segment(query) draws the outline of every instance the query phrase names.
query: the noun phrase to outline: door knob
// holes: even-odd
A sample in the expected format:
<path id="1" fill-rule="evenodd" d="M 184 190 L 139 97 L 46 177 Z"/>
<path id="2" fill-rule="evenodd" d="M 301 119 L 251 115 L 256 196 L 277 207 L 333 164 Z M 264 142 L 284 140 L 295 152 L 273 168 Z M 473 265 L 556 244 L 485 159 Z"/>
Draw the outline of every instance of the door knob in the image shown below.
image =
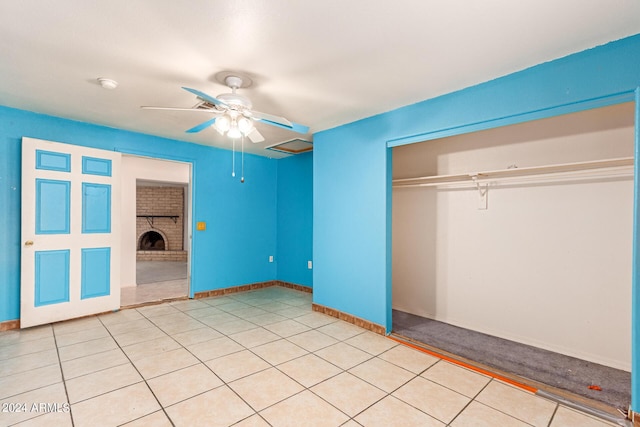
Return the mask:
<path id="1" fill-rule="evenodd" d="M 35 243 L 33 241 L 29 240 L 25 242 L 25 246 L 31 246 Z"/>

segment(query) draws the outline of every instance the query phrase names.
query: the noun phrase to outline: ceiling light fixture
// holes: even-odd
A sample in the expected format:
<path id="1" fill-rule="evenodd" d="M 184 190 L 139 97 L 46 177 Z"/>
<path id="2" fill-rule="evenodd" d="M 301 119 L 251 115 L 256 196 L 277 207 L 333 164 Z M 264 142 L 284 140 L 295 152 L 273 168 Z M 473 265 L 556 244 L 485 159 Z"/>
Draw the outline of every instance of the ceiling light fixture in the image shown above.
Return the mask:
<path id="1" fill-rule="evenodd" d="M 216 118 L 213 127 L 222 135 L 226 135 L 232 139 L 236 139 L 242 136 L 248 136 L 254 129 L 252 121 L 248 118 L 242 115 L 237 111 L 233 110 L 228 110 L 226 113 Z"/>
<path id="2" fill-rule="evenodd" d="M 102 88 L 112 90 L 118 87 L 118 82 L 114 80 L 106 78 L 100 77 L 101 78 L 97 78 L 97 80 L 100 84 Z"/>

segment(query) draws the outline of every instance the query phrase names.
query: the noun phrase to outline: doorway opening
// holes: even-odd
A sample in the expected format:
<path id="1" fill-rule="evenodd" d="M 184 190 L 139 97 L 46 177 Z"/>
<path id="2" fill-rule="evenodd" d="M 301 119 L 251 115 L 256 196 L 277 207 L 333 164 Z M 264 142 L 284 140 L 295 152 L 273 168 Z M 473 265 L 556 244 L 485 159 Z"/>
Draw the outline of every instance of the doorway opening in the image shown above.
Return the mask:
<path id="1" fill-rule="evenodd" d="M 190 292 L 189 257 L 191 238 L 189 231 L 191 222 L 190 204 L 191 196 L 191 165 L 188 163 L 130 156 L 124 156 L 125 179 L 130 180 L 127 186 L 127 207 L 123 212 L 123 220 L 127 225 L 124 230 L 127 249 L 123 256 L 123 284 L 121 290 L 121 306 L 125 307 L 159 301 L 189 297 Z"/>
<path id="2" fill-rule="evenodd" d="M 139 303 L 184 297 L 188 295 L 187 270 L 187 252 L 185 248 L 185 194 L 186 186 L 178 184 L 163 182 L 138 181 L 136 187 L 136 228 L 139 235 L 136 254 L 136 296 L 135 303 Z"/>

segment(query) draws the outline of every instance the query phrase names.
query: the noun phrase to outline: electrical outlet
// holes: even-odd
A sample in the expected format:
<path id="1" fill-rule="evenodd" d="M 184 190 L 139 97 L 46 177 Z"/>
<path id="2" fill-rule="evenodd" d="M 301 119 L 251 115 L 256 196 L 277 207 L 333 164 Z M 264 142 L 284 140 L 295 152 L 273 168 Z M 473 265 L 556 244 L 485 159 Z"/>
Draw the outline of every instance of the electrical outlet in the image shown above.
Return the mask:
<path id="1" fill-rule="evenodd" d="M 271 264 L 274 260 L 274 258 L 271 254 L 269 257 L 269 261 Z"/>
<path id="2" fill-rule="evenodd" d="M 312 269 L 312 262 L 310 259 L 308 262 L 308 269 Z"/>

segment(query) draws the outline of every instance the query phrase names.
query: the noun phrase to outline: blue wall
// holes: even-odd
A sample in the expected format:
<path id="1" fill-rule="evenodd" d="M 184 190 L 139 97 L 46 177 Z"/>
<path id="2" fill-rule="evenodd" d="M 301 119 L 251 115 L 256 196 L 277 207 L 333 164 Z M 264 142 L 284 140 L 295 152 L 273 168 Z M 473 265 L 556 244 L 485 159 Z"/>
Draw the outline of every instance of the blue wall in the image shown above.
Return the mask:
<path id="1" fill-rule="evenodd" d="M 312 260 L 313 190 L 313 153 L 309 152 L 278 160 L 277 179 L 277 256 L 276 256 L 278 280 L 312 287 L 312 271 L 307 268 L 307 261 Z"/>
<path id="2" fill-rule="evenodd" d="M 391 283 L 390 225 L 391 210 L 390 194 L 391 158 L 388 147 L 530 120 L 633 99 L 634 90 L 640 85 L 640 34 L 541 65 L 482 84 L 319 133 L 314 134 L 314 245 L 314 302 L 358 316 L 391 329 Z"/>
<path id="3" fill-rule="evenodd" d="M 245 183 L 241 184 L 238 177 L 231 178 L 231 151 L 224 150 L 48 116 L 4 107 L 0 107 L 0 321 L 19 319 L 20 290 L 20 179 L 21 138 L 25 136 L 110 150 L 115 150 L 162 158 L 192 162 L 194 167 L 194 192 L 193 221 L 207 221 L 207 231 L 193 232 L 192 261 L 192 291 L 197 292 L 249 283 L 273 280 L 277 277 L 276 264 L 267 262 L 269 256 L 277 253 L 277 161 L 249 154 L 245 158 Z"/>

